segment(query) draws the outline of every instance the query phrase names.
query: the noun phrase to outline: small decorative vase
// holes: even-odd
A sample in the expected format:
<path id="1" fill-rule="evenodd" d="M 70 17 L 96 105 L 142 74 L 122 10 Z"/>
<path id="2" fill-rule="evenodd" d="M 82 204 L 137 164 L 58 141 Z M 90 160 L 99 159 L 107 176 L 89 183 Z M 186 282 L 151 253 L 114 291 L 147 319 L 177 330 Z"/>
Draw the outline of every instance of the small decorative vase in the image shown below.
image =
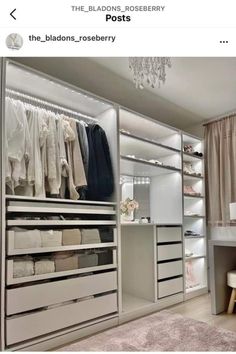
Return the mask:
<path id="1" fill-rule="evenodd" d="M 133 215 L 131 214 L 121 214 L 121 222 L 125 222 L 123 223 L 128 222 L 132 222 L 133 220 Z"/>

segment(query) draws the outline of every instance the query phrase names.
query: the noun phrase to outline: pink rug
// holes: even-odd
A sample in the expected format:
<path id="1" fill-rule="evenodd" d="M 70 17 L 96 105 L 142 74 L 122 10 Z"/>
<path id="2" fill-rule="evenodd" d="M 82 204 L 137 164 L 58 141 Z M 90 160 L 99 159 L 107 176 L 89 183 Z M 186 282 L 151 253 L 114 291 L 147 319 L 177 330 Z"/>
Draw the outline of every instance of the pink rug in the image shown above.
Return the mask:
<path id="1" fill-rule="evenodd" d="M 211 326 L 205 323 L 184 317 L 178 314 L 172 313 L 168 311 L 162 311 L 152 315 L 133 321 L 81 340 L 73 344 L 60 348 L 58 351 L 114 351 L 205 351 L 236 351 L 236 333 L 223 329 Z"/>

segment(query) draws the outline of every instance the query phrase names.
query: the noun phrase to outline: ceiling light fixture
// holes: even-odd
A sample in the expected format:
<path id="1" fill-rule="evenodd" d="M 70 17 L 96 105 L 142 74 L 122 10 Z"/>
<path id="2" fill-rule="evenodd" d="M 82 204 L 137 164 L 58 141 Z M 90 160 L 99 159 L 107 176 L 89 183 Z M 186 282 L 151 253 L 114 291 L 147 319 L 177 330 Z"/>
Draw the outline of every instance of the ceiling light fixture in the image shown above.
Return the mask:
<path id="1" fill-rule="evenodd" d="M 166 79 L 166 67 L 171 67 L 171 61 L 170 57 L 129 57 L 129 68 L 133 73 L 133 78 L 136 88 L 143 89 L 146 84 L 154 89 L 157 84 L 160 89 L 161 83 L 164 84 Z"/>

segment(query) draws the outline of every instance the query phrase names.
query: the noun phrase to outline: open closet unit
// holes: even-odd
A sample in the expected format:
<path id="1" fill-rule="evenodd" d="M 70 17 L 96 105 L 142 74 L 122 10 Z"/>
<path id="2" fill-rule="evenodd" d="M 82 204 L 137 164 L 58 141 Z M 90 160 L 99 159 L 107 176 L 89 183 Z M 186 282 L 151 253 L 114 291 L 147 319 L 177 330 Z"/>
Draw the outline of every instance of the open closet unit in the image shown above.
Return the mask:
<path id="1" fill-rule="evenodd" d="M 117 114 L 113 105 L 65 83 L 10 61 L 6 61 L 4 69 L 5 84 L 2 94 L 2 103 L 5 96 L 5 111 L 1 122 L 3 135 L 2 186 L 2 244 L 1 313 L 6 315 L 1 316 L 2 349 L 18 350 L 35 348 L 45 350 L 105 328 L 118 324 L 117 224 L 118 147 Z M 88 131 L 89 156 L 85 156 L 82 145 L 86 141 L 79 135 Z M 98 144 L 99 139 L 105 144 L 104 152 Z M 102 169 L 97 165 L 99 152 Z M 27 146 L 29 139 L 32 146 Z"/>
<path id="2" fill-rule="evenodd" d="M 206 225 L 205 202 L 204 163 L 204 148 L 203 141 L 186 133 L 183 133 L 183 180 L 184 218 L 183 232 L 185 252 L 185 277 L 186 299 L 206 292 L 207 288 L 207 248 Z"/>
<path id="3" fill-rule="evenodd" d="M 9 60 L 1 59 L 1 68 L 1 221 L 1 350 L 49 350 L 94 333 L 166 307 L 207 291 L 207 269 L 204 186 L 203 142 L 179 130 L 84 91 L 67 83 Z M 134 199 L 138 202 L 139 208 L 132 207 L 126 214 L 121 204 Z"/>
<path id="4" fill-rule="evenodd" d="M 120 109 L 119 114 L 120 144 L 120 180 L 121 200 L 134 199 L 139 203 L 139 207 L 127 217 L 123 215 L 121 209 L 121 251 L 122 287 L 122 311 L 120 318 L 124 321 L 145 313 L 150 312 L 183 300 L 184 291 L 183 270 L 182 220 L 182 181 L 181 132 L 173 128 L 164 125 L 134 112 L 124 109 Z"/>

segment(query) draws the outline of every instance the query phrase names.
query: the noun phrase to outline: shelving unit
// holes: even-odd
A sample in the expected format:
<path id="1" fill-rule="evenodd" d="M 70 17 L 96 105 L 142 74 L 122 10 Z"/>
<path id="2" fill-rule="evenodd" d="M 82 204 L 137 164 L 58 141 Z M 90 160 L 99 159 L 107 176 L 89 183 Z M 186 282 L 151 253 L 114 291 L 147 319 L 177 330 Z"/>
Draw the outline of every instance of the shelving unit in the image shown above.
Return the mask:
<path id="1" fill-rule="evenodd" d="M 123 321 L 134 318 L 143 314 L 152 312 L 173 303 L 183 301 L 183 281 L 182 236 L 181 228 L 182 222 L 182 177 L 181 136 L 179 131 L 152 120 L 139 114 L 121 108 L 119 113 L 120 123 L 120 162 L 121 198 L 124 202 L 127 197 L 136 199 L 140 205 L 140 210 L 134 213 L 133 217 L 149 216 L 152 223 L 144 224 L 128 223 L 121 224 L 122 307 L 121 317 Z M 177 281 L 175 273 L 172 279 L 166 279 L 163 260 L 166 261 L 166 267 L 170 266 L 170 261 L 165 259 L 169 253 L 175 253 L 177 248 L 180 253 L 180 261 L 181 265 L 178 269 Z M 164 229 L 175 231 L 175 225 L 179 225 L 175 235 L 180 238 L 176 244 L 167 239 L 171 235 L 167 235 L 163 243 L 157 243 L 158 231 L 160 226 L 159 236 Z M 158 161 L 154 164 L 148 160 Z M 170 278 L 172 276 L 169 269 Z M 137 120 L 141 123 L 136 124 Z"/>
<path id="2" fill-rule="evenodd" d="M 190 230 L 199 234 L 199 236 L 183 236 L 184 240 L 184 248 L 192 252 L 194 254 L 189 257 L 185 257 L 185 298 L 188 299 L 207 292 L 207 262 L 206 249 L 207 245 L 206 232 L 205 207 L 205 195 L 204 172 L 204 157 L 195 156 L 193 153 L 187 153 L 183 151 L 182 159 L 183 157 L 183 185 L 191 187 L 196 193 L 200 193 L 200 195 L 190 195 L 185 193 L 183 194 L 184 206 L 184 219 L 183 232 Z M 194 151 L 203 153 L 203 141 L 190 135 L 183 133 L 182 136 L 183 146 L 183 150 L 185 145 L 191 145 Z M 186 211 L 198 214 L 199 215 L 186 215 Z M 191 169 L 192 173 L 186 173 L 185 169 Z M 194 175 L 193 172 L 200 174 L 200 176 Z"/>
<path id="3" fill-rule="evenodd" d="M 119 229 L 117 213 L 118 197 L 118 147 L 117 112 L 113 104 L 89 94 L 56 79 L 7 60 L 6 66 L 5 81 L 6 94 L 13 90 L 43 100 L 66 107 L 72 111 L 77 112 L 78 119 L 88 119 L 92 122 L 96 122 L 105 130 L 110 150 L 113 168 L 115 189 L 109 199 L 103 201 L 89 200 L 73 200 L 54 198 L 36 198 L 28 196 L 6 194 L 4 188 L 6 176 L 2 176 L 4 193 L 2 199 L 4 207 L 2 224 L 2 274 L 6 275 L 2 278 L 1 319 L 1 350 L 30 350 L 44 343 L 47 350 L 53 347 L 59 337 L 60 345 L 77 338 L 82 335 L 93 333 L 98 328 L 104 328 L 118 324 L 118 269 Z M 100 240 L 96 242 L 82 243 L 81 231 L 95 229 Z M 46 260 L 55 267 L 36 271 L 36 262 Z M 59 267 L 56 262 L 61 257 L 72 257 L 75 263 L 65 263 Z M 52 235 L 48 248 L 43 242 L 42 233 L 46 231 Z M 68 230 L 78 231 L 78 238 L 69 240 Z M 109 231 L 107 236 L 109 241 L 103 243 L 102 234 L 104 228 Z M 25 272 L 26 266 L 27 260 L 31 271 Z M 92 261 L 88 262 L 89 256 L 95 256 Z M 68 239 L 63 241 L 63 231 Z M 19 246 L 22 242 L 30 247 Z M 1 150 L 5 151 L 4 141 Z M 24 267 L 19 269 L 19 263 Z M 50 242 L 55 242 L 53 247 Z"/>
<path id="4" fill-rule="evenodd" d="M 204 158 L 182 152 L 183 143 L 192 144 L 197 151 L 203 152 L 203 141 L 143 115 L 118 106 L 51 77 L 16 64 L 9 62 L 6 67 L 6 81 L 2 86 L 50 100 L 56 104 L 60 99 L 60 104 L 92 118 L 102 126 L 106 133 L 110 149 L 115 180 L 115 191 L 109 199 L 104 201 L 59 199 L 55 198 L 39 198 L 17 195 L 8 195 L 2 186 L 3 193 L 2 198 L 4 208 L 1 215 L 2 246 L 1 333 L 1 350 L 34 350 L 43 346 L 47 350 L 57 346 L 57 340 L 62 344 L 164 308 L 207 291 L 207 271 L 204 177 Z M 100 229 L 104 227 L 114 230 L 110 241 L 87 244 L 65 245 L 44 247 L 16 248 L 14 236 L 15 227 L 28 230 Z M 29 256 L 33 260 L 66 253 L 81 254 L 108 251 L 112 256 L 109 263 L 56 272 L 14 278 L 14 260 Z M 129 223 L 120 219 L 119 210 L 120 201 L 128 197 L 135 198 L 141 207 L 131 215 Z M 186 288 L 186 268 L 190 264 L 197 278 Z M 150 217 L 151 222 L 147 224 L 131 223 L 131 219 L 139 219 L 143 216 Z M 199 195 L 183 194 L 183 184 L 190 185 Z M 200 175 L 184 172 L 183 161 L 192 164 L 193 169 Z M 184 236 L 185 231 L 192 229 L 200 236 Z M 185 247 L 193 252 L 193 256 L 185 258 L 184 251 Z M 199 215 L 185 215 L 187 210 Z M 149 160 L 160 161 L 155 164 Z M 4 132 L 4 124 L 1 127 Z"/>

